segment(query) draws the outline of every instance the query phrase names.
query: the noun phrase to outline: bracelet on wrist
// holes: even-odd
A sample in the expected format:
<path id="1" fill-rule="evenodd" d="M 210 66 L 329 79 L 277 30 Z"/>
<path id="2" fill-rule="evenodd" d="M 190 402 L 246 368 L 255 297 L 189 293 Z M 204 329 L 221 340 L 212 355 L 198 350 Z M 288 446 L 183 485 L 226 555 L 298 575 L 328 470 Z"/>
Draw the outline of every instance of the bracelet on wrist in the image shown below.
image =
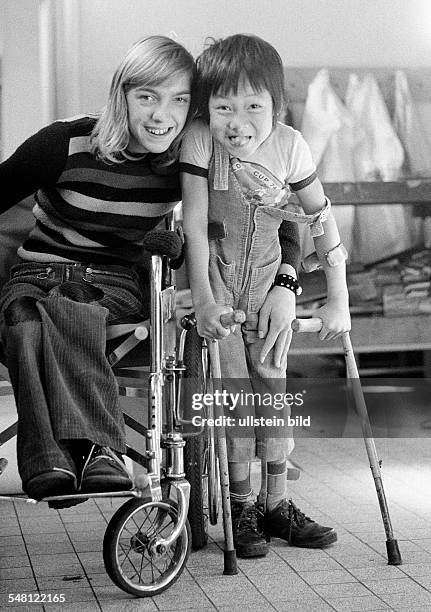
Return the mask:
<path id="1" fill-rule="evenodd" d="M 273 286 L 278 286 L 286 288 L 290 290 L 297 296 L 301 295 L 302 291 L 302 287 L 299 284 L 298 280 L 292 276 L 287 274 L 278 274 L 275 278 Z"/>

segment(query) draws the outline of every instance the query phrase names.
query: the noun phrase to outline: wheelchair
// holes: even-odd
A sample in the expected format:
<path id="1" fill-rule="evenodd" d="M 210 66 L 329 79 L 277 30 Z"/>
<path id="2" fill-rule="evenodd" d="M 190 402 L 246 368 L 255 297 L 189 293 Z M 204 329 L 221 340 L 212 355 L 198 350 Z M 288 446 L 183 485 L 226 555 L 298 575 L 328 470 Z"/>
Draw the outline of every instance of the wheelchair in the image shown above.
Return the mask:
<path id="1" fill-rule="evenodd" d="M 168 229 L 150 231 L 146 236 L 144 247 L 151 255 L 151 291 L 150 320 L 139 323 L 112 325 L 107 328 L 108 347 L 112 341 L 115 346 L 108 357 L 118 382 L 120 396 L 148 398 L 148 406 L 143 402 L 143 417 L 147 419 L 147 426 L 124 411 L 125 425 L 138 434 L 142 449 L 127 445 L 127 457 L 146 470 L 132 478 L 134 485 L 133 490 L 51 497 L 36 500 L 23 496 L 0 496 L 0 500 L 22 501 L 32 503 L 68 500 L 72 498 L 130 497 L 112 516 L 104 535 L 103 555 L 106 572 L 119 588 L 137 597 L 150 597 L 161 593 L 177 580 L 183 571 L 192 548 L 198 550 L 207 544 L 209 524 L 215 525 L 218 521 L 220 488 L 223 508 L 223 522 L 225 537 L 224 574 L 237 574 L 230 510 L 226 444 L 223 431 L 212 426 L 194 427 L 190 418 L 190 392 L 210 393 L 220 380 L 217 343 L 208 343 L 198 336 L 193 314 L 182 318 L 182 331 L 178 333 L 175 304 L 176 292 L 174 281 L 175 271 L 169 263 L 181 257 L 182 241 L 169 218 Z M 0 433 L 0 446 L 16 435 L 17 427 L 16 423 Z M 242 322 L 244 313 L 238 312 L 222 321 L 226 326 Z M 149 365 L 135 365 L 136 356 L 142 357 L 142 353 L 150 355 Z M 217 407 L 209 405 L 206 414 L 209 420 L 216 416 Z M 0 458 L 0 475 L 5 466 Z"/>

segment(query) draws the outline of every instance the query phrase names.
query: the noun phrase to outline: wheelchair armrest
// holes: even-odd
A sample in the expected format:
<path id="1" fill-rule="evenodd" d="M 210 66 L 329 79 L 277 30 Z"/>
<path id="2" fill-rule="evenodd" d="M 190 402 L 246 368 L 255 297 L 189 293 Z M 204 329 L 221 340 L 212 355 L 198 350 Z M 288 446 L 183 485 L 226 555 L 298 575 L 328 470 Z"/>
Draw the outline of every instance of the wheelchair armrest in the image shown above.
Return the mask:
<path id="1" fill-rule="evenodd" d="M 164 255 L 173 260 L 179 259 L 182 253 L 183 245 L 183 241 L 181 237 L 177 232 L 169 230 L 152 230 L 146 234 L 143 240 L 143 247 L 152 255 Z"/>

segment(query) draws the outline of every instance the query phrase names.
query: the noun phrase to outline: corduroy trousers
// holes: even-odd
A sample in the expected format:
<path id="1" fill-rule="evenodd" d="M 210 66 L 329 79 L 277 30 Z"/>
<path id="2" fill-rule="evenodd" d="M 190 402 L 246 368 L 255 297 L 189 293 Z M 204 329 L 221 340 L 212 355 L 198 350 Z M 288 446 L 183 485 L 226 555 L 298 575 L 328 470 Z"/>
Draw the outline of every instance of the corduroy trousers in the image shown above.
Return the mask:
<path id="1" fill-rule="evenodd" d="M 18 412 L 18 430 L 17 443 L 18 465 L 23 483 L 37 474 L 56 468 L 70 469 L 61 447 L 63 442 L 73 440 L 87 440 L 96 444 L 109 447 L 121 453 L 125 452 L 124 420 L 119 404 L 117 383 L 105 354 L 107 324 L 140 320 L 144 317 L 143 306 L 148 299 L 147 290 L 134 270 L 123 266 L 86 264 L 40 263 L 21 263 L 12 269 L 11 278 L 3 288 L 0 297 L 0 335 L 2 359 L 9 370 Z"/>

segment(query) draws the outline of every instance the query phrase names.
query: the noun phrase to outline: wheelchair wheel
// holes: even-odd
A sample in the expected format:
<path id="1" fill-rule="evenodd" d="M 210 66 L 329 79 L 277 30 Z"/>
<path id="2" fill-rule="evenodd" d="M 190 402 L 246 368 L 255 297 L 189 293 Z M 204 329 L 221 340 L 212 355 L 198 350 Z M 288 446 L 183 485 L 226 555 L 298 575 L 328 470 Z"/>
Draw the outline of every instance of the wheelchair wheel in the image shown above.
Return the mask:
<path id="1" fill-rule="evenodd" d="M 150 597 L 161 593 L 178 579 L 189 556 L 191 539 L 190 528 L 187 521 L 177 540 L 164 552 L 156 552 L 152 550 L 152 544 L 157 537 L 168 537 L 176 524 L 177 516 L 176 506 L 170 501 L 153 501 L 149 499 L 131 499 L 118 509 L 111 519 L 106 530 L 103 545 L 103 554 L 106 571 L 111 579 L 120 589 L 139 597 Z"/>
<path id="2" fill-rule="evenodd" d="M 190 437 L 186 440 L 184 452 L 185 475 L 191 486 L 188 517 L 192 535 L 192 546 L 194 550 L 199 550 L 207 544 L 209 523 L 216 525 L 218 516 L 218 472 L 215 448 L 214 429 L 206 427 L 202 434 Z M 186 369 L 186 378 L 193 378 L 196 385 L 192 392 L 206 393 L 211 392 L 209 370 L 203 362 L 202 355 L 202 339 L 197 333 L 196 328 L 192 328 L 187 332 L 183 358 Z M 212 413 L 205 416 L 211 417 Z"/>

